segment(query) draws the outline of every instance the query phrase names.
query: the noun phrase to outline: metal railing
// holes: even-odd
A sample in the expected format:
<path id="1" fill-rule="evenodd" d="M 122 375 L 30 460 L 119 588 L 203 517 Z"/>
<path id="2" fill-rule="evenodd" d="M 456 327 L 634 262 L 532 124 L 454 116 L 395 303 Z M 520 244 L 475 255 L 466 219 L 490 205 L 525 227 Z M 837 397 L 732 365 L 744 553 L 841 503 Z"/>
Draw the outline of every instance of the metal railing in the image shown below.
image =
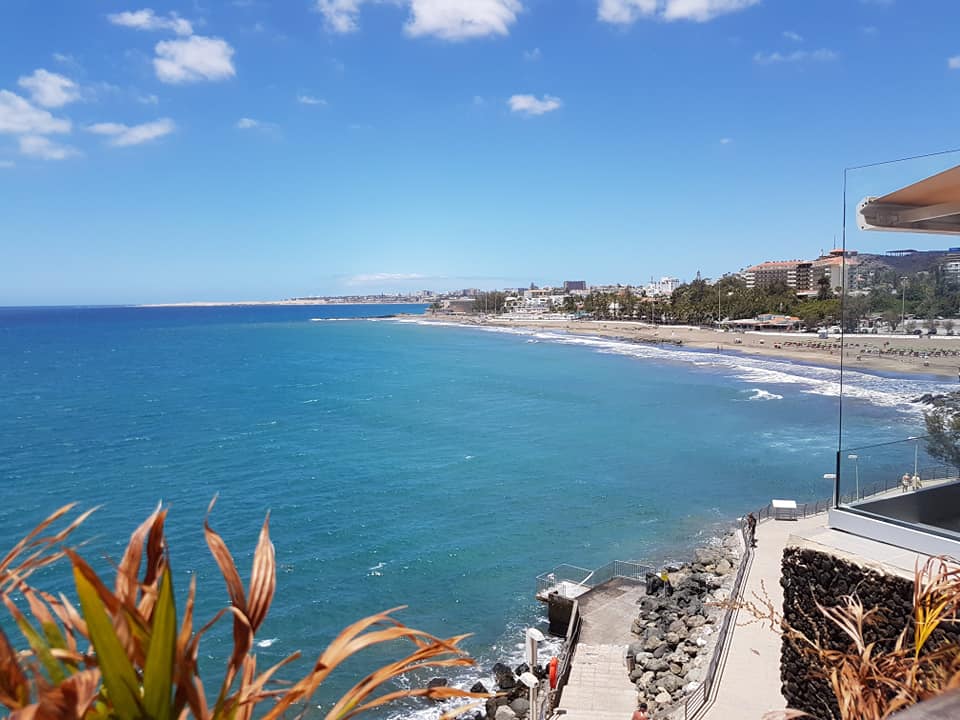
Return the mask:
<path id="1" fill-rule="evenodd" d="M 734 626 L 735 608 L 731 606 L 725 610 L 715 646 L 703 680 L 697 688 L 690 692 L 685 700 L 684 713 L 685 720 L 689 720 L 698 714 L 705 706 L 713 690 L 714 684 L 717 678 L 720 662 L 730 634 Z M 747 574 L 753 555 L 753 551 L 745 528 L 740 528 L 740 535 L 745 549 L 740 561 L 739 566 L 730 594 L 730 601 L 736 601 L 742 593 Z"/>
<path id="2" fill-rule="evenodd" d="M 562 596 L 572 598 L 615 578 L 625 578 L 643 581 L 647 574 L 655 571 L 652 566 L 630 561 L 614 560 L 595 570 L 591 570 L 568 564 L 562 564 L 536 578 L 538 596 L 543 596 L 556 591 Z"/>
<path id="3" fill-rule="evenodd" d="M 859 496 L 855 493 L 841 495 L 840 502 L 844 504 L 881 494 L 900 487 L 902 480 L 898 477 L 885 477 L 884 481 L 878 481 L 860 488 Z M 946 465 L 934 465 L 920 468 L 917 473 L 923 481 L 960 479 L 960 472 L 957 468 Z M 797 518 L 805 518 L 825 512 L 833 506 L 833 498 L 829 497 L 812 503 L 797 504 Z M 774 518 L 774 510 L 771 503 L 755 512 L 758 521 Z"/>
<path id="4" fill-rule="evenodd" d="M 558 660 L 557 679 L 557 686 L 549 692 L 542 695 L 536 716 L 541 720 L 547 720 L 557 705 L 563 690 L 569 679 L 572 663 L 582 626 L 582 617 L 579 610 L 579 602 L 574 600 L 565 638 Z"/>

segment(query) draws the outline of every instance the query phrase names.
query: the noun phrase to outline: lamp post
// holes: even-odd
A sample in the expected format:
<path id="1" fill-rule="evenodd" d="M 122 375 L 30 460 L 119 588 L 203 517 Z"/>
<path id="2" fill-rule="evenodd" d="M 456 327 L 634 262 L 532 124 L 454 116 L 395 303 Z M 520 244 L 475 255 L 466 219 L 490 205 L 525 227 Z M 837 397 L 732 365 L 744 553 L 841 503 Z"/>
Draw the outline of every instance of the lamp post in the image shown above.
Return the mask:
<path id="1" fill-rule="evenodd" d="M 900 278 L 902 287 L 902 301 L 901 324 L 902 332 L 906 335 L 905 316 L 905 297 L 906 283 L 908 279 L 907 276 L 903 276 Z"/>
<path id="2" fill-rule="evenodd" d="M 837 474 L 833 473 L 823 474 L 823 480 L 830 480 L 834 481 L 834 493 L 835 505 L 839 506 L 840 500 L 839 485 L 837 481 Z"/>
<path id="3" fill-rule="evenodd" d="M 914 476 L 918 476 L 918 461 L 919 443 L 920 437 L 916 436 L 912 436 L 907 438 L 910 440 L 915 441 L 915 453 L 914 472 Z"/>
<path id="4" fill-rule="evenodd" d="M 537 701 L 537 689 L 539 685 L 539 680 L 532 672 L 528 671 L 523 673 L 519 677 L 519 681 L 529 689 L 529 717 L 538 717 L 536 701 Z"/>
<path id="5" fill-rule="evenodd" d="M 856 491 L 856 499 L 859 500 L 860 499 L 859 490 L 859 481 L 858 454 L 849 454 L 848 459 L 854 460 L 855 464 Z"/>

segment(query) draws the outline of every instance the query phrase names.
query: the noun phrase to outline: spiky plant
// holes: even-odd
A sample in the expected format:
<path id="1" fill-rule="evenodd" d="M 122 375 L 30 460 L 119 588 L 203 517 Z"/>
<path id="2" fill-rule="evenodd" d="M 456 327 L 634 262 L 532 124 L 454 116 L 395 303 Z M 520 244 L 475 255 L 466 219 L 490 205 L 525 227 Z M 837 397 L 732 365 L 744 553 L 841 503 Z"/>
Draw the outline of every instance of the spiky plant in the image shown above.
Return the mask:
<path id="1" fill-rule="evenodd" d="M 902 709 L 960 687 L 960 645 L 936 640 L 938 632 L 956 625 L 960 619 L 960 569 L 943 558 L 932 557 L 916 566 L 913 599 L 913 616 L 899 634 L 891 649 L 886 649 L 866 640 L 866 631 L 882 613 L 878 608 L 866 608 L 855 594 L 842 597 L 836 606 L 827 606 L 817 602 L 818 611 L 850 640 L 847 646 L 838 648 L 817 637 L 812 637 L 792 626 L 770 600 L 764 588 L 753 600 L 722 603 L 727 607 L 743 608 L 789 640 L 812 660 L 811 665 L 819 668 L 816 674 L 828 681 L 837 703 L 841 720 L 884 720 Z M 807 717 L 811 715 L 797 710 L 769 712 L 765 717 L 769 720 Z"/>
<path id="2" fill-rule="evenodd" d="M 196 576 L 192 579 L 183 612 L 178 618 L 164 527 L 168 510 L 159 508 L 131 534 L 111 589 L 74 548 L 64 543 L 90 513 L 84 513 L 51 535 L 43 535 L 72 511 L 73 505 L 64 506 L 44 520 L 0 560 L 0 597 L 30 649 L 18 652 L 0 627 L 0 704 L 9 711 L 11 720 L 171 720 L 192 717 L 198 720 L 250 720 L 256 708 L 264 718 L 303 714 L 312 696 L 332 672 L 348 658 L 369 647 L 398 640 L 413 643 L 412 653 L 369 674 L 348 691 L 325 716 L 329 720 L 345 720 L 385 704 L 413 696 L 435 699 L 488 697 L 445 687 L 382 691 L 385 683 L 404 674 L 426 668 L 470 665 L 474 663 L 459 646 L 466 635 L 444 639 L 407 627 L 393 617 L 400 607 L 362 619 L 341 632 L 300 680 L 280 686 L 273 680 L 278 670 L 299 657 L 297 652 L 260 673 L 252 650 L 256 633 L 268 613 L 276 588 L 275 554 L 269 535 L 269 514 L 261 529 L 248 585 L 245 589 L 233 558 L 224 540 L 209 524 L 212 501 L 203 526 L 206 542 L 225 581 L 230 604 L 199 629 L 194 628 Z M 201 639 L 225 614 L 232 617 L 233 648 L 211 705 L 196 663 Z M 65 558 L 71 562 L 79 609 L 62 593 L 55 596 L 37 589 L 28 581 L 35 571 Z M 28 606 L 25 613 L 14 600 L 19 597 Z M 464 712 L 462 707 L 445 714 L 445 718 Z"/>

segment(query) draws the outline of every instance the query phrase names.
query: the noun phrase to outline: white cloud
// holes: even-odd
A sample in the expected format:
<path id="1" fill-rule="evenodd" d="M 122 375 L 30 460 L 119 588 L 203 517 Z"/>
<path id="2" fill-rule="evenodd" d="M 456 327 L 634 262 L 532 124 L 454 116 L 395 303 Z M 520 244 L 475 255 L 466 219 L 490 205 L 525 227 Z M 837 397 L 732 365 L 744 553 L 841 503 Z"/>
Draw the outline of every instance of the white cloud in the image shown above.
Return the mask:
<path id="1" fill-rule="evenodd" d="M 308 105 L 327 105 L 327 101 L 321 98 L 317 98 L 309 95 L 303 94 L 297 95 L 297 102 L 301 104 Z"/>
<path id="2" fill-rule="evenodd" d="M 19 138 L 19 145 L 20 151 L 23 155 L 41 158 L 47 160 L 60 160 L 79 155 L 79 151 L 72 147 L 58 144 L 45 137 L 37 135 L 24 135 Z"/>
<path id="3" fill-rule="evenodd" d="M 204 81 L 217 81 L 233 77 L 236 73 L 232 60 L 234 49 L 223 39 L 200 36 L 192 36 L 188 38 L 158 42 L 155 48 L 157 56 L 153 61 L 157 77 L 163 82 L 175 84 Z"/>
<path id="4" fill-rule="evenodd" d="M 512 112 L 523 114 L 530 116 L 538 116 L 561 108 L 562 102 L 559 98 L 547 95 L 540 99 L 533 95 L 527 94 L 522 95 L 514 95 L 508 99 L 508 103 Z"/>
<path id="5" fill-rule="evenodd" d="M 834 51 L 827 49 L 819 49 L 812 51 L 807 51 L 799 50 L 788 53 L 772 52 L 768 53 L 758 52 L 754 55 L 754 62 L 764 65 L 790 63 L 813 62 L 827 62 L 836 60 L 839 56 Z"/>
<path id="6" fill-rule="evenodd" d="M 600 0 L 598 7 L 598 19 L 605 22 L 616 24 L 630 24 L 643 17 L 651 16 L 657 11 L 659 4 L 658 0 Z"/>
<path id="7" fill-rule="evenodd" d="M 80 89 L 75 82 L 64 76 L 41 69 L 36 69 L 32 75 L 19 77 L 18 85 L 29 92 L 33 101 L 44 107 L 54 108 L 63 106 L 80 98 Z"/>
<path id="8" fill-rule="evenodd" d="M 0 160 L 0 168 L 8 169 L 15 167 L 15 162 L 10 160 Z"/>
<path id="9" fill-rule="evenodd" d="M 510 26 L 516 21 L 518 13 L 523 9 L 519 0 L 409 0 L 411 16 L 405 27 L 407 34 L 414 37 L 431 35 L 447 40 L 458 40 L 495 35 L 508 36 Z"/>
<path id="10" fill-rule="evenodd" d="M 338 33 L 349 33 L 358 30 L 358 18 L 362 5 L 372 3 L 382 3 L 406 6 L 409 10 L 409 17 L 404 27 L 405 32 L 412 37 L 433 36 L 452 41 L 495 35 L 506 36 L 523 8 L 521 0 L 315 0 L 315 9 L 323 15 L 327 30 Z"/>
<path id="11" fill-rule="evenodd" d="M 793 31 L 783 31 L 783 37 L 794 42 L 798 43 L 803 42 L 803 37 L 799 34 Z"/>
<path id="12" fill-rule="evenodd" d="M 327 30 L 338 33 L 347 33 L 356 31 L 358 27 L 357 20 L 361 4 L 367 0 L 317 0 L 315 9 L 323 15 Z"/>
<path id="13" fill-rule="evenodd" d="M 345 279 L 345 284 L 353 286 L 358 285 L 365 285 L 373 283 L 404 281 L 426 279 L 427 276 L 417 273 L 370 273 L 366 274 L 358 274 Z"/>
<path id="14" fill-rule="evenodd" d="M 615 24 L 631 24 L 642 18 L 655 18 L 666 21 L 688 20 L 698 22 L 707 22 L 721 15 L 740 11 L 758 4 L 761 0 L 598 0 L 598 19 L 604 22 Z"/>
<path id="15" fill-rule="evenodd" d="M 485 98 L 479 95 L 475 95 L 472 100 L 473 105 L 478 107 L 485 105 Z"/>
<path id="16" fill-rule="evenodd" d="M 535 62 L 540 60 L 542 56 L 541 50 L 538 47 L 528 51 L 524 51 L 523 56 L 524 60 L 531 62 Z"/>
<path id="17" fill-rule="evenodd" d="M 960 69 L 960 56 L 955 56 L 948 58 L 948 68 L 953 69 Z"/>
<path id="18" fill-rule="evenodd" d="M 262 126 L 260 122 L 254 119 L 248 118 L 242 118 L 236 123 L 235 127 L 238 129 L 254 129 L 258 128 Z"/>
<path id="19" fill-rule="evenodd" d="M 193 32 L 192 24 L 175 13 L 171 13 L 166 17 L 157 16 L 153 10 L 149 9 L 122 12 L 108 15 L 108 19 L 112 24 L 147 31 L 169 30 L 180 36 L 190 36 Z"/>
<path id="20" fill-rule="evenodd" d="M 724 137 L 719 140 L 720 144 L 724 145 L 728 145 L 733 143 L 733 139 L 728 137 Z"/>
<path id="21" fill-rule="evenodd" d="M 176 131 L 176 124 L 170 118 L 162 118 L 155 121 L 133 126 L 129 126 L 119 123 L 97 123 L 86 128 L 89 132 L 112 137 L 108 144 L 115 147 L 123 147 L 137 145 L 154 140 Z"/>
<path id="22" fill-rule="evenodd" d="M 157 95 L 153 94 L 149 94 L 145 95 L 137 95 L 136 100 L 140 103 L 146 105 L 155 105 L 159 104 L 159 99 Z"/>
<path id="23" fill-rule="evenodd" d="M 0 133 L 27 134 L 41 135 L 57 133 L 69 133 L 71 129 L 71 122 L 66 119 L 56 118 L 47 111 L 36 107 L 23 98 L 7 90 L 0 90 Z"/>

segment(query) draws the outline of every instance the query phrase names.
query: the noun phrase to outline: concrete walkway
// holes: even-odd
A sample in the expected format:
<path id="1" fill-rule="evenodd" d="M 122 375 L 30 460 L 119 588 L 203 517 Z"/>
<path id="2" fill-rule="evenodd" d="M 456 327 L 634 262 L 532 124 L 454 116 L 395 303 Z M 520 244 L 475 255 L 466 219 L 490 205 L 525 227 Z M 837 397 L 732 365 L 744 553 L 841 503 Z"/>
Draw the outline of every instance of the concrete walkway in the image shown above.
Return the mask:
<path id="1" fill-rule="evenodd" d="M 637 614 L 637 601 L 645 591 L 644 583 L 620 578 L 611 581 L 588 592 L 579 599 L 583 622 L 580 638 L 572 663 L 569 681 L 564 689 L 558 709 L 565 720 L 628 720 L 637 705 L 637 691 L 626 670 L 625 657 L 627 645 L 634 639 L 630 631 L 630 620 Z"/>
<path id="2" fill-rule="evenodd" d="M 780 636 L 766 624 L 756 621 L 750 613 L 740 609 L 735 618 L 735 626 L 726 650 L 715 685 L 714 698 L 701 717 L 707 720 L 727 720 L 734 718 L 745 720 L 760 720 L 767 711 L 785 709 L 786 704 L 780 692 Z M 782 555 L 788 539 L 793 534 L 806 532 L 823 526 L 826 521 L 826 513 L 796 521 L 767 521 L 760 524 L 757 530 L 757 544 L 746 581 L 742 599 L 763 606 L 763 598 L 769 598 L 778 612 L 782 612 L 783 594 L 780 584 Z"/>

